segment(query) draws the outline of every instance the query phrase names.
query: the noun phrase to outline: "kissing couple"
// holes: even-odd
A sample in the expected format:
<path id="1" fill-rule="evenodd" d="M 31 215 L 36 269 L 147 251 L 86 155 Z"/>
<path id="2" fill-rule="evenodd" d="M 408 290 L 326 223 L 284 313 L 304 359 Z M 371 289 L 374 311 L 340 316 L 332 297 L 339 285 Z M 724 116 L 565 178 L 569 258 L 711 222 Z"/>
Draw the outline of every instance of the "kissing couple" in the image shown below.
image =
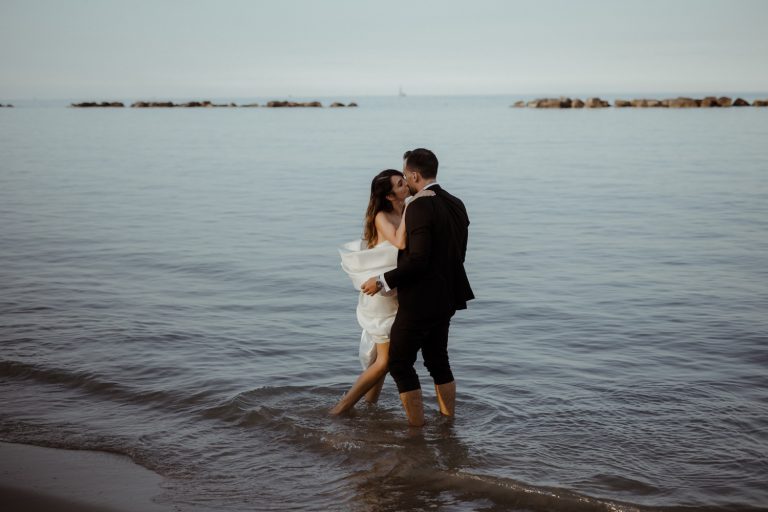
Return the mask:
<path id="1" fill-rule="evenodd" d="M 343 268 L 359 291 L 357 318 L 362 330 L 360 355 L 363 371 L 351 388 L 331 411 L 334 416 L 351 409 L 364 395 L 368 403 L 376 403 L 388 371 L 394 379 L 410 426 L 422 426 L 425 422 L 420 382 L 414 367 L 419 351 L 434 383 L 441 415 L 452 417 L 455 413 L 456 386 L 449 362 L 447 347 L 450 320 L 457 310 L 466 309 L 466 302 L 474 298 L 464 267 L 468 236 L 469 219 L 462 201 L 444 190 L 437 182 L 438 160 L 431 150 L 419 148 L 403 154 L 403 172 L 390 169 L 381 172 L 372 180 L 369 202 L 365 216 L 363 239 L 345 244 L 340 250 Z"/>

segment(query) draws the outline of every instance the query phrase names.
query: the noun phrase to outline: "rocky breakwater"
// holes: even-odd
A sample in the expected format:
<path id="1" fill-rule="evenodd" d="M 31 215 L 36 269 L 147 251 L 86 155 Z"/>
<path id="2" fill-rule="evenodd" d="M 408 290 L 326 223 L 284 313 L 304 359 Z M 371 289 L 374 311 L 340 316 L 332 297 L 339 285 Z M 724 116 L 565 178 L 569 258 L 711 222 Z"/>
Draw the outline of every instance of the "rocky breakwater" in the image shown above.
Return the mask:
<path id="1" fill-rule="evenodd" d="M 322 108 L 322 103 L 318 101 L 306 102 L 275 101 L 270 101 L 264 107 L 275 108 Z M 357 107 L 358 105 L 353 102 L 346 105 L 343 103 L 335 102 L 330 105 L 331 108 L 348 107 Z M 256 106 L 254 103 L 252 106 Z"/>
<path id="2" fill-rule="evenodd" d="M 701 99 L 686 97 L 669 98 L 661 100 L 653 99 L 634 99 L 630 101 L 619 99 L 615 100 L 614 105 L 619 108 L 633 107 L 636 108 L 715 108 L 737 106 L 749 106 L 749 103 L 739 97 L 735 101 L 728 97 L 724 96 L 720 97 L 709 96 Z"/>
<path id="3" fill-rule="evenodd" d="M 131 104 L 131 108 L 209 108 L 232 107 L 239 107 L 235 102 L 218 104 L 206 100 L 204 101 L 191 101 L 183 103 L 175 103 L 171 101 L 137 101 Z M 241 107 L 248 107 L 252 108 L 261 106 L 271 108 L 323 108 L 322 103 L 318 101 L 302 102 L 275 100 L 262 105 L 255 103 L 245 104 Z M 124 107 L 125 105 L 121 102 L 84 102 L 80 103 L 73 103 L 69 106 L 78 108 L 97 107 Z M 353 102 L 346 105 L 339 102 L 334 102 L 329 106 L 334 108 L 341 107 L 358 107 L 357 103 Z"/>
<path id="4" fill-rule="evenodd" d="M 526 102 L 520 100 L 511 106 L 518 108 L 528 107 L 530 108 L 549 109 L 587 108 L 603 108 L 611 106 L 608 102 L 597 97 L 590 98 L 585 101 L 577 98 L 573 99 L 566 97 L 558 98 L 540 98 Z"/>
<path id="5" fill-rule="evenodd" d="M 721 108 L 750 106 L 749 102 L 741 98 L 732 99 L 726 96 L 717 97 L 712 96 L 699 99 L 686 97 L 669 98 L 661 100 L 655 99 L 634 99 L 630 100 L 616 99 L 613 104 L 617 108 Z M 530 101 L 518 101 L 511 106 L 517 108 L 527 107 L 532 108 L 553 108 L 557 109 L 570 108 L 602 108 L 611 106 L 608 102 L 598 98 L 591 98 L 583 102 L 579 99 L 573 99 L 566 97 L 558 98 L 542 98 Z M 751 105 L 758 107 L 768 106 L 768 100 L 755 100 Z"/>
<path id="6" fill-rule="evenodd" d="M 5 105 L 1 104 L 0 103 L 0 108 L 14 108 L 14 105 L 10 104 Z"/>
<path id="7" fill-rule="evenodd" d="M 115 101 L 116 102 L 88 102 L 74 103 L 70 104 L 70 107 L 77 108 L 92 108 L 96 107 L 101 108 L 121 108 L 125 106 L 124 103 Z"/>
<path id="8" fill-rule="evenodd" d="M 270 108 L 321 108 L 322 104 L 318 101 L 306 102 L 275 101 L 270 101 L 264 106 Z"/>
<path id="9" fill-rule="evenodd" d="M 193 101 L 177 104 L 169 101 L 167 102 L 154 102 L 138 101 L 131 104 L 131 108 L 208 108 L 231 107 L 236 107 L 236 103 L 220 104 L 215 104 L 210 101 Z"/>

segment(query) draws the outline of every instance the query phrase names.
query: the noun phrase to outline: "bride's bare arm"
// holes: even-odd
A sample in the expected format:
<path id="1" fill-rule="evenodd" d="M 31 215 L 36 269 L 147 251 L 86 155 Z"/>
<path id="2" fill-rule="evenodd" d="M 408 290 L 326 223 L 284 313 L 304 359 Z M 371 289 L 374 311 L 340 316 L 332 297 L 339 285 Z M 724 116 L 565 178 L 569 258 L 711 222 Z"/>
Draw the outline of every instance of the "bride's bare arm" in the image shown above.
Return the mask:
<path id="1" fill-rule="evenodd" d="M 387 240 L 396 247 L 401 250 L 405 248 L 406 244 L 406 227 L 405 214 L 409 204 L 421 197 L 428 197 L 436 195 L 433 191 L 426 189 L 416 194 L 411 201 L 405 205 L 399 226 L 396 228 L 383 212 L 379 212 L 375 219 L 375 223 L 378 233 L 379 239 L 383 238 Z"/>
<path id="2" fill-rule="evenodd" d="M 383 211 L 377 214 L 374 220 L 379 242 L 383 239 L 388 241 L 393 245 L 399 249 L 403 249 L 405 246 L 405 240 L 404 221 L 401 219 L 400 227 L 396 229 L 393 223 L 389 219 Z M 398 238 L 398 234 L 401 230 L 403 231 Z"/>

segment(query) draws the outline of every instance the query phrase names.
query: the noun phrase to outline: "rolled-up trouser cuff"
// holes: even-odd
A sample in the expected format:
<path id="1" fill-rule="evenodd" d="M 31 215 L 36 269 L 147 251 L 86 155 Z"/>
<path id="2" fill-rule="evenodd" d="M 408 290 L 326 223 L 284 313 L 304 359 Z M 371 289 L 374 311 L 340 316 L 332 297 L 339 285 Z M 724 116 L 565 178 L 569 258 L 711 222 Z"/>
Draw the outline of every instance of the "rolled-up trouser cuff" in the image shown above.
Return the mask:
<path id="1" fill-rule="evenodd" d="M 394 362 L 390 360 L 389 369 L 390 373 L 395 381 L 399 393 L 404 393 L 410 391 L 416 390 L 421 388 L 419 379 L 412 363 L 396 361 Z"/>

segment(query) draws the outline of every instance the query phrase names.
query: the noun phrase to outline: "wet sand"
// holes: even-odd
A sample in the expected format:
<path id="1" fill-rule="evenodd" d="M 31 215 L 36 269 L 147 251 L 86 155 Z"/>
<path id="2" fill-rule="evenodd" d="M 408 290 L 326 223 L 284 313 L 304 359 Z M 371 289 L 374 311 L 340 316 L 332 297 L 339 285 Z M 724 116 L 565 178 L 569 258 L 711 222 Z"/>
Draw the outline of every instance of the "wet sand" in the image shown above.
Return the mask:
<path id="1" fill-rule="evenodd" d="M 79 450 L 63 450 L 19 444 L 0 442 L 0 500 L 5 511 L 16 512 L 56 511 L 61 512 L 125 512 L 139 510 L 149 512 L 168 512 L 174 509 L 171 505 L 160 505 L 153 500 L 162 492 L 160 485 L 163 480 L 161 476 L 136 464 L 127 457 L 108 453 Z"/>

